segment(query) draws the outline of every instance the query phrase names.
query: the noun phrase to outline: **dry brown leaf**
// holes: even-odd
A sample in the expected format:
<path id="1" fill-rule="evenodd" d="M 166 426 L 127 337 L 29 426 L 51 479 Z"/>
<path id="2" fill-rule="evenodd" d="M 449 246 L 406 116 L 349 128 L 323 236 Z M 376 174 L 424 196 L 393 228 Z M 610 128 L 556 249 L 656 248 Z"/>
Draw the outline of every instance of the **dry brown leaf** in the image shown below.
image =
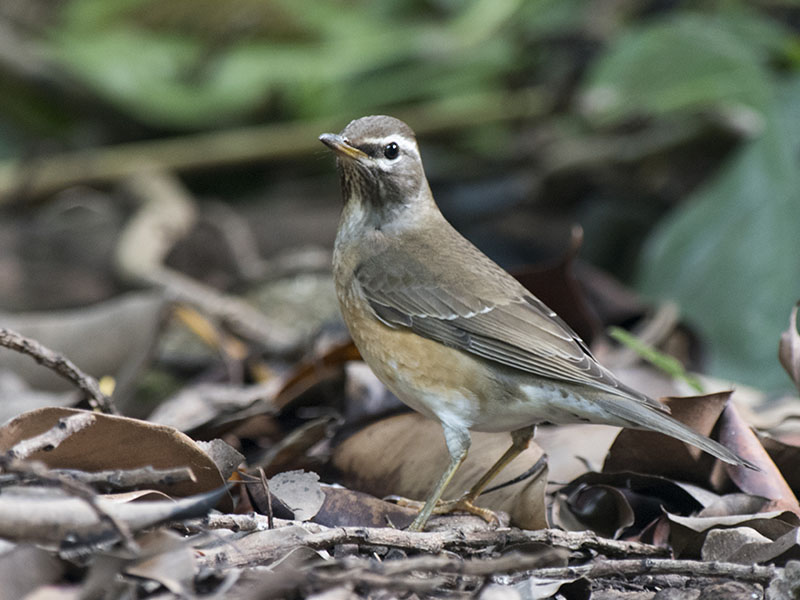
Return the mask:
<path id="1" fill-rule="evenodd" d="M 634 524 L 635 518 L 633 509 L 622 491 L 612 486 L 597 484 L 589 486 L 581 486 L 566 493 L 562 490 L 556 497 L 552 509 L 552 523 L 568 531 L 578 531 L 591 530 L 605 537 L 615 539 L 626 529 Z"/>
<path id="2" fill-rule="evenodd" d="M 742 457 L 751 461 L 759 467 L 761 471 L 739 468 L 727 469 L 728 474 L 737 486 L 744 492 L 764 497 L 770 500 L 770 504 L 762 510 L 789 510 L 800 516 L 800 506 L 792 490 L 756 435 L 741 418 L 733 404 L 728 404 L 720 417 L 719 428 L 719 441 Z M 797 470 L 795 465 L 791 470 Z"/>
<path id="3" fill-rule="evenodd" d="M 553 523 L 569 530 L 578 531 L 589 529 L 607 537 L 617 537 L 624 533 L 624 537 L 638 536 L 666 510 L 674 513 L 691 514 L 700 509 L 703 505 L 686 487 L 664 478 L 627 472 L 611 473 L 590 472 L 581 476 L 560 490 L 553 507 Z"/>
<path id="4" fill-rule="evenodd" d="M 304 392 L 321 382 L 339 374 L 345 362 L 361 359 L 360 354 L 351 340 L 347 339 L 346 341 L 335 343 L 321 353 L 308 357 L 301 361 L 283 381 L 282 389 L 276 394 L 275 405 L 280 411 Z"/>
<path id="5" fill-rule="evenodd" d="M 103 494 L 102 498 L 109 501 L 122 503 L 143 500 L 167 500 L 171 499 L 170 496 L 162 492 L 154 490 L 139 490 L 135 491 L 107 494 Z"/>
<path id="6" fill-rule="evenodd" d="M 262 467 L 268 476 L 287 470 L 296 470 L 300 468 L 312 469 L 319 466 L 319 461 L 312 460 L 309 456 L 308 451 L 324 439 L 331 438 L 336 427 L 341 420 L 335 415 L 324 415 L 298 427 L 266 450 L 250 457 L 249 464 L 250 468 Z"/>
<path id="7" fill-rule="evenodd" d="M 197 480 L 151 487 L 172 496 L 190 496 L 223 487 L 225 481 L 213 460 L 189 437 L 173 428 L 131 418 L 92 413 L 96 420 L 94 424 L 72 435 L 53 450 L 35 452 L 28 458 L 44 463 L 48 468 L 93 471 L 116 469 L 131 469 L 149 466 L 156 468 L 187 467 L 192 469 Z M 41 434 L 57 424 L 58 420 L 69 415 L 85 412 L 77 409 L 51 407 L 36 410 L 21 415 L 0 428 L 0 452 L 5 452 L 19 441 Z M 233 508 L 230 499 L 226 494 L 219 507 L 225 511 Z"/>
<path id="8" fill-rule="evenodd" d="M 420 500 L 425 499 L 446 467 L 448 456 L 440 424 L 417 414 L 409 413 L 378 421 L 345 440 L 334 451 L 333 464 L 341 472 L 343 481 L 350 487 L 381 497 L 388 495 L 398 495 Z M 529 529 L 540 529 L 546 527 L 544 500 L 547 474 L 546 469 L 533 479 L 528 479 L 479 496 L 476 505 L 509 513 L 512 525 Z M 466 492 L 509 447 L 511 438 L 507 433 L 497 434 L 473 432 L 471 450 L 445 492 L 446 498 L 455 498 Z M 526 472 L 544 455 L 539 445 L 532 444 L 506 468 L 490 486 L 509 481 Z"/>
<path id="9" fill-rule="evenodd" d="M 195 432 L 204 428 L 218 427 L 224 424 L 230 425 L 252 414 L 276 412 L 271 403 L 276 393 L 281 389 L 282 381 L 277 377 L 262 383 L 242 387 L 229 384 L 214 384 L 204 383 L 186 386 L 160 404 L 148 417 L 148 421 L 176 428 L 185 432 Z"/>
<path id="10" fill-rule="evenodd" d="M 800 492 L 800 471 L 797 467 L 800 463 L 800 446 L 788 444 L 780 440 L 765 436 L 761 436 L 761 441 L 773 461 L 780 470 L 787 483 L 792 489 L 796 497 Z"/>
<path id="11" fill-rule="evenodd" d="M 781 334 L 779 345 L 779 351 L 778 355 L 781 364 L 789 375 L 796 387 L 800 390 L 800 335 L 797 328 L 798 307 L 800 309 L 800 300 L 793 308 L 790 316 L 788 329 Z"/>
<path id="12" fill-rule="evenodd" d="M 775 511 L 755 514 L 706 517 L 708 516 L 683 517 L 671 514 L 667 515 L 671 525 L 670 540 L 673 551 L 676 556 L 699 556 L 703 544 L 708 533 L 715 528 L 750 527 L 771 540 L 775 540 L 800 526 L 800 520 L 794 513 L 787 511 Z"/>
<path id="13" fill-rule="evenodd" d="M 323 505 L 314 518 L 314 522 L 330 527 L 356 526 L 361 527 L 379 527 L 392 526 L 402 529 L 406 528 L 414 519 L 418 511 L 412 508 L 404 507 L 392 502 L 385 501 L 365 493 L 343 488 L 326 486 L 323 490 L 326 496 Z"/>

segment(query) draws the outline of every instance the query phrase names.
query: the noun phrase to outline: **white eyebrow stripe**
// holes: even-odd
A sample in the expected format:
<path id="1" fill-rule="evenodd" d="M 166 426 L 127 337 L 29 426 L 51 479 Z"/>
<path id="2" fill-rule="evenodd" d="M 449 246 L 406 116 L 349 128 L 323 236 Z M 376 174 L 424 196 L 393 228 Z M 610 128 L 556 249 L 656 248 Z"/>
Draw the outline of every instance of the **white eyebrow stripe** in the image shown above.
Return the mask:
<path id="1" fill-rule="evenodd" d="M 370 144 L 380 145 L 387 144 L 391 142 L 396 142 L 403 150 L 411 150 L 418 152 L 417 144 L 415 140 L 409 138 L 401 134 L 396 134 L 378 138 L 364 138 L 358 142 L 365 145 L 372 145 Z"/>

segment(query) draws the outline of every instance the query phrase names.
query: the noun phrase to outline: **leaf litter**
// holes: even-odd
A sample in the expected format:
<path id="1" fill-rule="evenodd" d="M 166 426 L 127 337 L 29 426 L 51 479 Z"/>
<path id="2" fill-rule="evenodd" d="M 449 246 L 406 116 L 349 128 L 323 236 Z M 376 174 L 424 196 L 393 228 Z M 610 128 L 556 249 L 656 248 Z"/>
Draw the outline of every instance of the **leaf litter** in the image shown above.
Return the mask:
<path id="1" fill-rule="evenodd" d="M 220 350 L 182 359 L 180 349 L 152 353 L 162 370 L 180 374 L 179 382 L 148 411 L 133 403 L 129 385 L 118 388 L 112 398 L 144 419 L 89 412 L 82 394 L 71 392 L 74 408 L 50 406 L 18 411 L 0 430 L 3 472 L 0 476 L 0 532 L 11 548 L 0 556 L 0 576 L 16 580 L 16 596 L 57 585 L 63 594 L 258 597 L 322 594 L 369 597 L 382 591 L 423 596 L 468 592 L 488 599 L 507 592 L 530 598 L 590 598 L 593 581 L 618 578 L 700 576 L 705 561 L 719 561 L 716 579 L 789 587 L 798 550 L 798 445 L 753 432 L 737 411 L 731 391 L 665 399 L 676 418 L 734 448 L 762 468 L 758 472 L 736 469 L 662 435 L 601 426 L 540 427 L 534 442 L 506 468 L 477 503 L 499 513 L 502 526 L 496 529 L 470 515 L 437 515 L 426 533 L 404 532 L 417 511 L 385 497 L 424 498 L 448 457 L 439 425 L 405 409 L 366 368 L 338 323 L 324 330 L 303 357 L 256 345 L 251 329 L 238 336 L 195 305 L 196 316 L 170 321 Z M 520 278 L 535 287 L 557 280 L 550 304 L 576 307 L 588 338 L 610 322 L 645 318 L 646 307 L 618 287 L 608 288 L 601 274 L 576 268 L 576 246 L 549 268 L 522 270 Z M 450 485 L 448 495 L 460 494 L 508 447 L 508 434 L 475 433 L 468 458 Z M 795 308 L 780 347 L 780 358 L 790 376 L 795 372 L 797 336 Z M 148 324 L 136 348 L 159 347 L 164 333 Z M 150 324 L 162 310 L 182 306 L 156 297 L 145 317 Z M 14 576 L 16 553 L 26 553 L 32 577 Z M 90 320 L 76 319 L 76 339 L 92 338 Z M 663 385 L 663 375 L 641 368 L 639 375 Z M 589 292 L 599 317 L 582 298 Z M 136 350 L 137 373 L 141 373 L 142 351 Z M 639 557 L 652 562 L 633 565 L 625 561 Z"/>

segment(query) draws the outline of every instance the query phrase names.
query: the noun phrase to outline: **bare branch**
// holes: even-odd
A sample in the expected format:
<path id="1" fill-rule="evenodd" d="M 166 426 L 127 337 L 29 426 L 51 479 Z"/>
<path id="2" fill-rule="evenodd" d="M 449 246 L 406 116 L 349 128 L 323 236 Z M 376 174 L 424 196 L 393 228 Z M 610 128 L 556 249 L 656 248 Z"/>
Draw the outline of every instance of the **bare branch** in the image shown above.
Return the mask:
<path id="1" fill-rule="evenodd" d="M 44 346 L 38 342 L 8 329 L 0 328 L 0 346 L 31 356 L 40 364 L 52 370 L 59 375 L 70 381 L 86 394 L 91 406 L 107 414 L 118 414 L 111 399 L 101 392 L 97 380 L 78 368 L 74 363 L 62 355 Z"/>

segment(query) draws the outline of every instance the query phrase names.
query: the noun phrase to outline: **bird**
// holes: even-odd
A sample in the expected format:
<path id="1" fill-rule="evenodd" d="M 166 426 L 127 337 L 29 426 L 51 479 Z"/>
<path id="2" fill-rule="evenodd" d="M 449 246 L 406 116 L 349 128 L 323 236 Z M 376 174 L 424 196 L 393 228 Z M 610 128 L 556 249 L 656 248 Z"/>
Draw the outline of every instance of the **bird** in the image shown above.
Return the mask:
<path id="1" fill-rule="evenodd" d="M 341 312 L 357 349 L 378 378 L 407 406 L 441 423 L 450 461 L 408 529 L 422 532 L 432 514 L 464 510 L 493 521 L 494 513 L 473 504 L 490 481 L 529 444 L 538 423 L 597 423 L 655 431 L 689 443 L 730 464 L 758 468 L 725 447 L 670 417 L 667 406 L 627 386 L 596 360 L 586 343 L 553 311 L 457 231 L 442 215 L 430 190 L 414 131 L 404 122 L 391 116 L 374 115 L 352 120 L 339 134 L 323 133 L 318 139 L 335 153 L 343 204 L 333 251 L 333 277 Z M 498 461 L 461 497 L 445 502 L 441 496 L 470 449 L 470 431 L 511 432 L 511 445 Z"/>

